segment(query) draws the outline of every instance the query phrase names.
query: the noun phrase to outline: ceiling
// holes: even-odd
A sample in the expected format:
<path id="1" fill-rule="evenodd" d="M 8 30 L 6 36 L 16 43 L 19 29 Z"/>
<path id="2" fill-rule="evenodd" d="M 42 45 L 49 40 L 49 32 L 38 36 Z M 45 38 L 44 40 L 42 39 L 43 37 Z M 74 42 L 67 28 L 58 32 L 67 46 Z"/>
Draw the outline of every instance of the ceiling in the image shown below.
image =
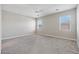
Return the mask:
<path id="1" fill-rule="evenodd" d="M 55 13 L 67 10 L 71 9 L 76 8 L 76 4 L 3 4 L 5 5 L 1 5 L 3 6 L 3 10 L 9 11 L 12 12 L 26 16 L 33 17 L 37 17 L 36 13 L 35 12 L 36 10 L 39 11 L 39 15 L 40 17 L 44 16 Z"/>

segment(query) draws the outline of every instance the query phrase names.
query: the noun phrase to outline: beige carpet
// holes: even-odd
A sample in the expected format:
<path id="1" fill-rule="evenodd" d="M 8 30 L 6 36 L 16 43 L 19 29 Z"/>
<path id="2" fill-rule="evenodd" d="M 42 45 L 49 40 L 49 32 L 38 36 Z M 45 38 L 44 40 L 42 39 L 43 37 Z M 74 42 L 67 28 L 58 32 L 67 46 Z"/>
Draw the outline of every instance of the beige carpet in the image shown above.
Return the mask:
<path id="1" fill-rule="evenodd" d="M 1 53 L 4 54 L 78 54 L 79 53 L 79 49 L 78 49 L 75 41 L 68 40 L 55 38 L 43 36 L 35 35 L 31 35 L 29 36 L 25 36 L 12 39 L 2 40 L 2 48 Z"/>

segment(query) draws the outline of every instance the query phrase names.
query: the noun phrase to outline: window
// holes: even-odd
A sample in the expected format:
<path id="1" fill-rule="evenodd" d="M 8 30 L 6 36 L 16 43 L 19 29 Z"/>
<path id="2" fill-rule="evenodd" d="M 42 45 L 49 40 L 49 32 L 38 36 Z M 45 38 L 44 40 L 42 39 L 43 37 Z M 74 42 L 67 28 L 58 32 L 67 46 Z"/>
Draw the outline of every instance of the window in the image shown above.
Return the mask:
<path id="1" fill-rule="evenodd" d="M 41 28 L 43 24 L 42 25 L 42 20 L 38 19 L 37 24 L 37 29 Z"/>
<path id="2" fill-rule="evenodd" d="M 59 27 L 60 31 L 64 31 L 68 32 L 71 31 L 70 24 L 71 16 L 67 16 L 69 15 L 65 16 L 60 16 L 59 19 Z"/>

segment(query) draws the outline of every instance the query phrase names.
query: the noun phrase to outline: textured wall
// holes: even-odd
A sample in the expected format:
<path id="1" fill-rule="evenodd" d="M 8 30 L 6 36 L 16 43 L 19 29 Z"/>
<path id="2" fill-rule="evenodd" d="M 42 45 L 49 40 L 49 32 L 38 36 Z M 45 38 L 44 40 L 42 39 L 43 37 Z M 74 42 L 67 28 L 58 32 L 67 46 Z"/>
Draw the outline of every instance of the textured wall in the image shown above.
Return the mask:
<path id="1" fill-rule="evenodd" d="M 19 36 L 24 35 L 32 34 L 34 32 L 35 28 L 35 20 L 32 18 L 21 15 L 10 12 L 4 11 L 2 11 L 2 37 L 3 39 L 15 37 Z"/>
<path id="2" fill-rule="evenodd" d="M 52 35 L 57 36 L 67 38 L 75 39 L 76 38 L 75 34 L 76 36 L 76 22 L 75 24 L 76 20 L 76 9 L 72 9 L 72 10 L 65 11 L 58 13 L 46 16 L 41 18 L 40 20 L 41 20 L 43 24 L 42 27 L 39 28 L 38 31 L 39 34 L 46 34 L 50 35 L 54 36 Z M 71 23 L 70 21 L 71 28 L 71 32 L 65 32 L 59 31 L 59 16 L 64 16 L 65 15 L 71 15 Z"/>

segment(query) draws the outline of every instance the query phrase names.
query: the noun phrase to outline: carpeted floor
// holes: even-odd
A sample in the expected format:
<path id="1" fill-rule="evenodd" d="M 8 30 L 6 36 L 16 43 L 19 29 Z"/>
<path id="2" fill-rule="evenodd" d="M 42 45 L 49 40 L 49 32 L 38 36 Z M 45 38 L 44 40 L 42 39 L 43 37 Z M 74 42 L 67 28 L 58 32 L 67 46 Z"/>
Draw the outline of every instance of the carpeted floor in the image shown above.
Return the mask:
<path id="1" fill-rule="evenodd" d="M 68 40 L 55 38 L 43 36 L 35 35 L 31 35 L 29 36 L 25 36 L 12 39 L 2 40 L 2 48 L 1 53 L 4 54 L 78 54 L 79 53 L 79 49 L 78 49 L 75 41 Z"/>

